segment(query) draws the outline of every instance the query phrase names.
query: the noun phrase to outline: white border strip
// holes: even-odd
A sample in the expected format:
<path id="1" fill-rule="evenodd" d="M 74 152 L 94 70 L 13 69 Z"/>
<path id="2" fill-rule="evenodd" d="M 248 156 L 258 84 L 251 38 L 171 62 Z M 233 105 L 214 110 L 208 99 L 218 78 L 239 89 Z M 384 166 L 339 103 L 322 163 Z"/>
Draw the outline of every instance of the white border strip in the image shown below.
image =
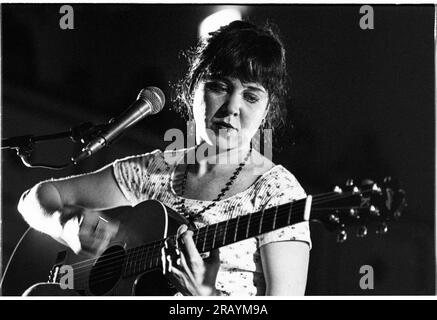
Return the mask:
<path id="1" fill-rule="evenodd" d="M 181 0 L 164 1 L 130 0 L 125 2 L 113 0 L 108 0 L 99 2 L 98 0 L 82 0 L 77 3 L 70 1 L 62 0 L 42 1 L 30 0 L 26 1 L 14 0 L 4 1 L 0 0 L 0 3 L 6 3 L 25 4 L 29 3 L 36 4 L 51 4 L 67 3 L 72 5 L 91 4 L 120 4 L 124 5 L 133 4 L 201 4 L 212 5 L 216 4 L 235 5 L 252 5 L 261 4 L 274 5 L 295 4 L 302 5 L 313 4 L 318 5 L 329 4 L 333 5 L 338 4 L 356 5 L 363 4 L 372 5 L 387 4 L 398 5 L 411 4 L 416 5 L 431 4 L 435 4 L 437 1 L 425 0 L 419 2 L 400 0 L 396 1 L 380 0 L 376 3 L 369 3 L 369 1 L 363 0 L 358 0 L 350 1 L 352 0 L 319 1 L 315 0 L 303 1 L 292 1 L 286 0 L 282 1 L 278 0 L 274 1 L 266 0 L 251 1 L 243 0 L 234 1 L 226 0 L 207 1 L 195 0 L 193 1 Z"/>

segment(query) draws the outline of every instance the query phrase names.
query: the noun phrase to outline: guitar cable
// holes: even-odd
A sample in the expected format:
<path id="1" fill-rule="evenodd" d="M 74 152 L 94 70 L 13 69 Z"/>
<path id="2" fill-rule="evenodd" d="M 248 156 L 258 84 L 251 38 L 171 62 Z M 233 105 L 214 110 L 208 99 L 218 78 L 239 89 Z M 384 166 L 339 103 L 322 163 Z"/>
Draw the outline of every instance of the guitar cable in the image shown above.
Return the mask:
<path id="1" fill-rule="evenodd" d="M 23 234 L 17 243 L 10 257 L 9 258 L 0 280 L 0 289 L 1 295 L 3 295 L 2 288 L 3 282 L 7 273 L 9 266 L 19 246 L 27 234 L 32 228 L 30 227 L 28 227 L 26 231 Z"/>

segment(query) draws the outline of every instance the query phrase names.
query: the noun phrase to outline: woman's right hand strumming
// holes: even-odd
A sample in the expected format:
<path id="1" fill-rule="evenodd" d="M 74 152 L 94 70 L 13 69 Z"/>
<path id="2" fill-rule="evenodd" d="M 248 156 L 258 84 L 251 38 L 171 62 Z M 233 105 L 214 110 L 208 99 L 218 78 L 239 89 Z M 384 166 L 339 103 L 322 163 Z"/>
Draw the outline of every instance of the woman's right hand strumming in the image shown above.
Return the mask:
<path id="1" fill-rule="evenodd" d="M 59 240 L 67 245 L 76 253 L 80 253 L 92 255 L 100 255 L 107 247 L 112 238 L 117 234 L 118 228 L 118 224 L 110 221 L 110 220 L 99 212 L 75 206 L 63 206 L 61 217 L 69 217 L 65 223 L 61 223 L 63 226 Z"/>
<path id="2" fill-rule="evenodd" d="M 57 180 L 46 181 L 38 184 L 23 194 L 18 205 L 18 210 L 29 225 L 33 228 L 49 235 L 58 241 L 69 247 L 76 253 L 83 253 L 93 255 L 99 255 L 107 246 L 118 230 L 118 225 L 102 215 L 99 211 L 129 204 L 118 187 L 114 179 L 111 166 L 107 166 L 101 170 L 88 174 Z"/>

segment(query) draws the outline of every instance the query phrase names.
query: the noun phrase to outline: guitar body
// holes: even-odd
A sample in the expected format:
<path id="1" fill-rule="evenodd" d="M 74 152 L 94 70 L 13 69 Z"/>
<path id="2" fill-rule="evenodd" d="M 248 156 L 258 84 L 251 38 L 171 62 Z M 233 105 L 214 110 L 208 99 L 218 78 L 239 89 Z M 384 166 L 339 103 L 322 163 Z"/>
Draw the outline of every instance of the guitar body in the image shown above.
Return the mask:
<path id="1" fill-rule="evenodd" d="M 51 271 L 55 265 L 66 265 L 73 266 L 74 284 L 74 290 L 80 295 L 114 295 L 119 296 L 142 295 L 149 295 L 170 296 L 177 292 L 163 274 L 161 268 L 155 268 L 146 272 L 126 277 L 122 276 L 127 250 L 165 238 L 166 212 L 168 213 L 168 235 L 174 235 L 181 224 L 187 222 L 173 211 L 157 201 L 150 200 L 131 208 L 121 216 L 118 233 L 108 247 L 100 257 L 92 257 L 81 254 L 77 255 L 72 251 L 45 234 L 32 230 L 26 235 L 11 262 L 10 269 L 5 279 L 5 287 L 15 287 L 15 292 L 6 292 L 2 294 L 20 295 L 32 285 L 36 283 L 47 282 Z M 59 290 L 54 289 L 54 285 L 42 285 L 31 293 L 31 295 L 72 295 L 70 290 L 65 291 L 58 286 Z M 37 268 L 32 265 L 36 262 L 39 266 Z M 34 260 L 30 255 L 34 254 Z"/>

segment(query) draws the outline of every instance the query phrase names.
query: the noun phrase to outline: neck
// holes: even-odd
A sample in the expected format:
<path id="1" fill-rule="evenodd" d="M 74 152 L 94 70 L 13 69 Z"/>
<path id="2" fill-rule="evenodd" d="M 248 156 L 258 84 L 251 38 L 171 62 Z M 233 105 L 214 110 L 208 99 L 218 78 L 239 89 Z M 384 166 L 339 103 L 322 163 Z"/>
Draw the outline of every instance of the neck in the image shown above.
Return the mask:
<path id="1" fill-rule="evenodd" d="M 215 171 L 219 169 L 223 169 L 234 168 L 243 162 L 248 153 L 250 149 L 250 144 L 245 145 L 240 147 L 228 150 L 219 149 L 214 146 L 209 145 L 205 142 L 201 142 L 193 151 L 196 152 L 195 159 L 195 171 L 199 174 L 203 174 L 207 172 Z"/>

